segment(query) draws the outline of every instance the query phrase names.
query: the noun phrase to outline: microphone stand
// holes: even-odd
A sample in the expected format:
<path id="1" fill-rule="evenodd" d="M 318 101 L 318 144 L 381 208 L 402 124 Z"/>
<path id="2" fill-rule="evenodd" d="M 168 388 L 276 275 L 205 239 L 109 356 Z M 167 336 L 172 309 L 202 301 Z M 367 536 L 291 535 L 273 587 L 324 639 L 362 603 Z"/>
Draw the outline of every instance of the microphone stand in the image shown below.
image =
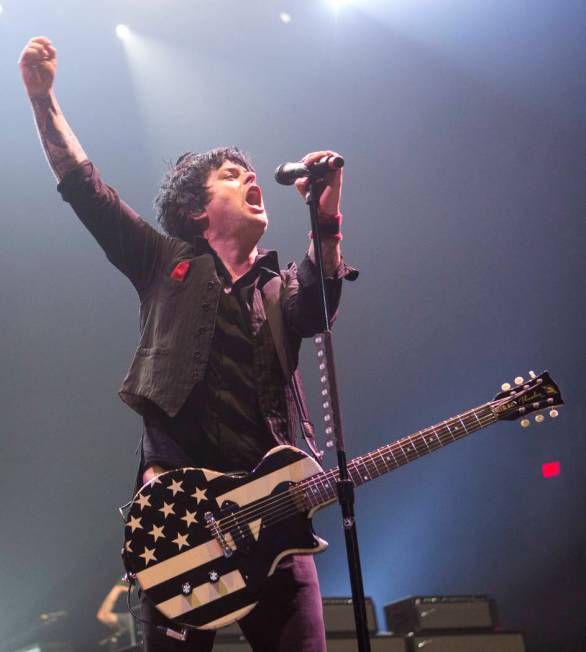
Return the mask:
<path id="1" fill-rule="evenodd" d="M 340 407 L 335 370 L 332 336 L 330 327 L 326 293 L 324 267 L 320 235 L 318 225 L 318 212 L 320 193 L 317 179 L 310 177 L 309 190 L 306 196 L 306 202 L 309 207 L 314 246 L 315 259 L 318 271 L 320 301 L 323 320 L 323 336 L 326 367 L 329 380 L 329 399 L 333 421 L 333 429 L 335 434 L 339 475 L 337 486 L 338 501 L 341 507 L 352 594 L 352 598 L 359 652 L 370 652 L 370 641 L 368 633 L 364 592 L 354 508 L 354 486 L 348 473 Z"/>

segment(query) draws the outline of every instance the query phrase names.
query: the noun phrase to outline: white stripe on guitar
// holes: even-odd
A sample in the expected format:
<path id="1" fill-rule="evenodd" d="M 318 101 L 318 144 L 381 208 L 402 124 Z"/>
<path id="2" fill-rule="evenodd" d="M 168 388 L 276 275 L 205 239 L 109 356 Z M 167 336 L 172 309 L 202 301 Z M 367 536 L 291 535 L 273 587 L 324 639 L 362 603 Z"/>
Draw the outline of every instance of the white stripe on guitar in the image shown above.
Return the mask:
<path id="1" fill-rule="evenodd" d="M 284 482 L 298 482 L 315 474 L 322 471 L 318 464 L 311 458 L 307 456 L 297 460 L 290 464 L 258 478 L 216 497 L 217 504 L 221 506 L 223 502 L 227 500 L 235 503 L 242 507 L 250 503 L 270 495 L 276 486 Z M 283 448 L 290 448 L 286 446 L 278 446 L 269 452 L 273 454 Z"/>
<path id="2" fill-rule="evenodd" d="M 171 619 L 176 618 L 203 605 L 207 605 L 220 598 L 225 597 L 236 591 L 245 588 L 245 583 L 241 574 L 238 570 L 234 570 L 220 577 L 216 583 L 208 582 L 195 587 L 190 595 L 179 594 L 156 605 L 157 608 L 167 617 Z"/>
<path id="3" fill-rule="evenodd" d="M 171 558 L 158 563 L 137 573 L 137 578 L 143 590 L 146 590 L 159 584 L 223 556 L 223 552 L 218 542 L 214 539 L 202 544 L 201 544 L 190 550 L 178 554 Z"/>

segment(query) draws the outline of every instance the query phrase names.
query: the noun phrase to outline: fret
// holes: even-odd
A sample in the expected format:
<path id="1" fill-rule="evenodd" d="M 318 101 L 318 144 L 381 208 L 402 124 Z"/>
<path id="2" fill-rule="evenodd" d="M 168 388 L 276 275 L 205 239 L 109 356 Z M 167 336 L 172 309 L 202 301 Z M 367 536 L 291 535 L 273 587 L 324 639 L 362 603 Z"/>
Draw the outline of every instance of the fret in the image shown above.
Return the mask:
<path id="1" fill-rule="evenodd" d="M 387 469 L 383 459 L 378 450 L 373 452 L 368 456 L 370 459 L 374 467 L 375 477 L 378 477 L 386 472 Z M 383 466 L 382 470 L 380 470 L 377 461 L 377 457 L 379 458 Z"/>
<path id="2" fill-rule="evenodd" d="M 465 432 L 468 434 L 468 429 L 467 429 L 465 424 L 460 415 L 457 415 L 457 419 L 459 420 L 463 427 Z"/>
<path id="3" fill-rule="evenodd" d="M 409 457 L 405 451 L 401 443 L 404 440 L 399 440 L 399 441 L 395 443 L 397 444 L 400 450 L 405 458 L 406 461 L 401 464 L 403 464 L 407 463 L 410 461 Z"/>
<path id="4" fill-rule="evenodd" d="M 321 500 L 322 501 L 326 500 L 328 496 L 327 495 L 327 491 L 326 493 L 323 480 L 323 476 L 319 476 L 316 480 L 316 482 Z"/>
<path id="5" fill-rule="evenodd" d="M 398 441 L 399 446 L 405 457 L 408 462 L 412 461 L 412 457 L 413 458 L 417 457 L 415 448 L 408 437 L 402 439 Z"/>
<path id="6" fill-rule="evenodd" d="M 392 446 L 389 446 L 389 451 L 391 454 L 395 463 L 396 467 L 397 468 L 399 468 L 401 466 L 395 455 L 395 453 Z"/>
<path id="7" fill-rule="evenodd" d="M 391 446 L 387 445 L 381 450 L 384 450 L 383 457 L 385 461 L 389 466 L 393 465 L 393 468 L 397 468 L 400 466 L 397 461 Z"/>
<path id="8" fill-rule="evenodd" d="M 452 438 L 453 441 L 456 441 L 456 439 L 453 434 L 448 422 L 446 421 L 443 422 L 449 433 Z"/>
<path id="9" fill-rule="evenodd" d="M 359 456 L 348 462 L 348 475 L 354 486 L 358 486 L 376 478 L 385 473 L 398 468 L 471 433 L 499 420 L 489 402 L 428 428 L 381 447 L 363 456 Z M 317 474 L 304 483 L 304 492 L 305 502 L 314 508 L 326 504 L 336 498 L 339 473 L 336 469 L 325 473 Z"/>
<path id="10" fill-rule="evenodd" d="M 355 458 L 354 463 L 351 462 L 348 466 L 348 473 L 350 478 L 355 486 L 357 486 L 362 483 L 360 479 L 360 473 L 356 467 L 359 462 L 360 464 L 361 457 Z M 358 475 L 356 478 L 354 474 Z"/>
<path id="11" fill-rule="evenodd" d="M 482 424 L 477 415 L 476 411 L 473 410 L 472 413 L 474 417 L 475 417 L 478 424 L 478 427 L 479 429 L 482 428 Z"/>
<path id="12" fill-rule="evenodd" d="M 410 440 L 415 442 L 414 446 L 418 457 L 428 454 L 430 452 L 424 437 L 422 436 L 422 432 L 421 430 L 414 434 L 410 436 Z"/>
<path id="13" fill-rule="evenodd" d="M 457 417 L 454 418 L 450 420 L 451 424 L 451 432 L 457 436 L 455 437 L 460 437 L 460 426 L 456 423 Z"/>
<path id="14" fill-rule="evenodd" d="M 369 472 L 367 463 L 363 461 L 365 459 L 361 457 L 360 460 L 361 467 L 359 472 L 361 477 L 361 483 L 366 482 L 372 479 Z"/>
<path id="15" fill-rule="evenodd" d="M 414 456 L 419 457 L 419 453 L 417 448 L 417 444 L 413 442 L 413 435 L 411 435 L 406 438 L 409 440 L 408 451 L 411 447 L 411 451 L 416 455 Z"/>
<path id="16" fill-rule="evenodd" d="M 437 430 L 436 432 L 434 425 L 427 430 L 431 430 L 434 434 L 427 437 L 427 442 L 429 446 L 429 444 L 438 443 L 443 447 L 443 443 L 438 435 Z"/>
<path id="17" fill-rule="evenodd" d="M 330 496 L 335 493 L 335 488 L 332 484 L 331 480 L 329 479 L 325 479 L 324 477 L 324 487 L 327 495 Z"/>
<path id="18" fill-rule="evenodd" d="M 320 492 L 318 488 L 314 482 L 310 483 L 307 483 L 306 496 L 309 500 L 311 506 L 315 507 L 322 503 L 322 497 Z"/>
<path id="19" fill-rule="evenodd" d="M 383 447 L 376 450 L 373 454 L 376 454 L 380 461 L 383 466 L 383 470 L 380 472 L 380 476 L 390 470 L 390 464 L 384 453 L 386 447 Z M 377 468 L 378 470 L 378 465 Z"/>
<path id="20" fill-rule="evenodd" d="M 432 449 L 430 448 L 429 444 L 425 435 L 420 431 L 420 439 L 422 439 L 425 444 L 427 448 L 427 452 L 431 452 Z"/>

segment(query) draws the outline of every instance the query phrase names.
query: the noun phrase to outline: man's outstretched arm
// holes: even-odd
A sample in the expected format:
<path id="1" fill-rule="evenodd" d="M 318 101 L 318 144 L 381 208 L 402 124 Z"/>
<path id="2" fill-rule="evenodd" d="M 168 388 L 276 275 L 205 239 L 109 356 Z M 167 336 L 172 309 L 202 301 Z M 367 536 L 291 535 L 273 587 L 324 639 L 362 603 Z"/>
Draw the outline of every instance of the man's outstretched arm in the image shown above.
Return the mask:
<path id="1" fill-rule="evenodd" d="M 65 118 L 56 100 L 53 88 L 57 65 L 56 51 L 49 39 L 37 36 L 28 42 L 23 51 L 19 63 L 25 87 L 31 101 L 40 138 L 50 166 L 59 184 L 58 188 L 64 200 L 70 204 L 82 222 L 104 250 L 109 260 L 130 279 L 140 294 L 146 290 L 165 257 L 161 252 L 168 241 L 121 200 L 117 191 L 103 182 L 98 171 L 91 163 Z"/>
<path id="2" fill-rule="evenodd" d="M 53 87 L 57 68 L 57 52 L 47 37 L 35 37 L 28 42 L 21 55 L 19 65 L 26 90 L 31 102 L 40 139 L 50 166 L 57 180 L 62 181 L 66 174 L 87 158 L 86 154 L 65 118 L 56 99 Z"/>

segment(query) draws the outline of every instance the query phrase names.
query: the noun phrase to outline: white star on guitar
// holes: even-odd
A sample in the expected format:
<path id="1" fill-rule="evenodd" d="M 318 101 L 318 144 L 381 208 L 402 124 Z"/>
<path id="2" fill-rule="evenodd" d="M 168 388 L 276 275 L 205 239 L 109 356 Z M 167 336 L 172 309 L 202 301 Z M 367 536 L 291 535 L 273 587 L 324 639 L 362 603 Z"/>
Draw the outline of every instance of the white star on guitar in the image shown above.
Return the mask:
<path id="1" fill-rule="evenodd" d="M 196 514 L 194 511 L 193 513 L 186 509 L 185 515 L 180 519 L 185 521 L 187 526 L 189 526 L 193 524 L 196 520 Z"/>
<path id="2" fill-rule="evenodd" d="M 127 524 L 131 529 L 132 533 L 134 533 L 135 529 L 142 529 L 142 527 L 141 523 L 142 517 L 137 518 L 133 516 L 131 516 L 129 521 Z"/>
<path id="3" fill-rule="evenodd" d="M 145 549 L 143 553 L 138 556 L 142 557 L 145 561 L 145 566 L 146 564 L 147 566 L 150 561 L 157 561 L 157 560 L 154 553 L 155 553 L 155 549 L 149 549 L 145 545 Z"/>
<path id="4" fill-rule="evenodd" d="M 200 502 L 200 501 L 204 501 L 207 500 L 206 493 L 207 489 L 203 489 L 203 490 L 198 487 L 196 487 L 196 489 L 195 493 L 190 496 L 196 498 L 197 502 L 198 506 Z"/>
<path id="5" fill-rule="evenodd" d="M 161 511 L 164 515 L 165 519 L 171 514 L 175 515 L 175 513 L 173 509 L 174 505 L 174 503 L 166 504 L 168 503 L 164 502 L 163 507 L 157 511 Z"/>
<path id="6" fill-rule="evenodd" d="M 172 491 L 174 497 L 178 492 L 182 492 L 184 491 L 182 487 L 183 481 L 180 481 L 172 480 L 171 484 L 167 487 L 167 489 Z"/>
<path id="7" fill-rule="evenodd" d="M 184 545 L 185 546 L 189 547 L 189 544 L 187 540 L 188 534 L 183 535 L 179 533 L 178 532 L 177 537 L 177 538 L 173 540 L 173 543 L 177 544 L 179 548 L 180 551 Z"/>

